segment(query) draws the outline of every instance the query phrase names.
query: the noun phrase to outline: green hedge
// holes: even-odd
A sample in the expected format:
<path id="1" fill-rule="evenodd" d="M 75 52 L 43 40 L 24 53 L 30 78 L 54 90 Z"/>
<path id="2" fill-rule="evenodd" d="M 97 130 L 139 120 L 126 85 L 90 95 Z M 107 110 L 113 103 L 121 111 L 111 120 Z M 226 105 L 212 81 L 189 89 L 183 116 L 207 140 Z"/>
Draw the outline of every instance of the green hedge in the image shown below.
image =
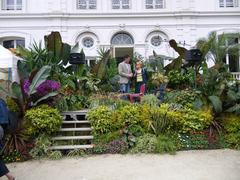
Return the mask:
<path id="1" fill-rule="evenodd" d="M 27 132 L 30 136 L 31 135 L 48 134 L 49 135 L 59 130 L 60 127 L 62 123 L 62 118 L 58 110 L 50 107 L 47 105 L 43 105 L 36 107 L 29 110 L 28 109 L 24 117 L 25 121 L 26 119 L 27 128 Z"/>

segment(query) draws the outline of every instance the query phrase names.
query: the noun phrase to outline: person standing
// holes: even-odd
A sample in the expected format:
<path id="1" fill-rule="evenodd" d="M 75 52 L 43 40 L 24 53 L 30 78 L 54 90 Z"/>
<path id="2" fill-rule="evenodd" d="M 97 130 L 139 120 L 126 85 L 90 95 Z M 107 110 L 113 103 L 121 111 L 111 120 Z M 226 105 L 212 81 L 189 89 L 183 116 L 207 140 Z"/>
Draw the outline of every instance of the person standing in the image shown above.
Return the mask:
<path id="1" fill-rule="evenodd" d="M 136 63 L 136 68 L 134 73 L 135 81 L 136 81 L 135 88 L 135 93 L 140 93 L 140 89 L 143 84 L 145 84 L 146 86 L 147 80 L 147 75 L 146 70 L 142 68 L 142 62 L 138 60 Z"/>
<path id="2" fill-rule="evenodd" d="M 0 157 L 0 177 L 5 176 L 9 179 L 7 180 L 15 180 L 14 176 L 11 174 L 3 161 L 1 155 Z M 2 139 L 4 135 L 4 131 L 1 125 L 0 126 L 0 149 L 4 148 L 3 147 Z"/>
<path id="3" fill-rule="evenodd" d="M 130 61 L 130 57 L 129 55 L 125 55 L 123 58 L 123 60 L 120 64 L 119 62 L 118 69 L 118 70 L 120 77 L 119 81 L 120 87 L 120 91 L 123 93 L 129 93 L 130 89 L 130 81 L 133 76 L 133 74 L 131 68 Z"/>

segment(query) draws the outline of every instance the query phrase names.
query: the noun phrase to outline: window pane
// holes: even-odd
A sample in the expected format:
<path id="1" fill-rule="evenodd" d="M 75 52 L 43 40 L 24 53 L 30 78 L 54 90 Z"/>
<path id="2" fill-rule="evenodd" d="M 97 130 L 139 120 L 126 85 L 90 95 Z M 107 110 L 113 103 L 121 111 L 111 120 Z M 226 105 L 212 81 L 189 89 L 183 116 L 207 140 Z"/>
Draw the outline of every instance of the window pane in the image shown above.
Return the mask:
<path id="1" fill-rule="evenodd" d="M 120 0 L 112 0 L 112 9 L 120 9 Z"/>
<path id="2" fill-rule="evenodd" d="M 87 4 L 86 0 L 78 0 L 78 3 L 77 8 L 80 9 L 86 9 L 87 8 Z"/>
<path id="3" fill-rule="evenodd" d="M 130 7 L 129 0 L 122 0 L 122 9 L 129 9 Z"/>
<path id="4" fill-rule="evenodd" d="M 131 7 L 128 5 L 122 5 L 122 9 L 129 9 Z"/>
<path id="5" fill-rule="evenodd" d="M 163 8 L 163 0 L 155 0 L 155 7 L 156 9 Z"/>
<path id="6" fill-rule="evenodd" d="M 3 41 L 3 47 L 8 48 L 6 49 L 13 48 L 14 48 L 14 40 L 5 40 L 7 41 Z"/>
<path id="7" fill-rule="evenodd" d="M 120 33 L 116 35 L 115 35 L 112 39 L 111 43 L 116 45 L 116 44 L 120 45 L 118 44 L 133 44 L 133 40 L 130 35 L 124 33 Z"/>
<path id="8" fill-rule="evenodd" d="M 234 3 L 233 0 L 226 0 L 226 7 L 234 7 Z"/>
<path id="9" fill-rule="evenodd" d="M 96 9 L 96 0 L 89 0 L 89 9 Z"/>
<path id="10" fill-rule="evenodd" d="M 224 0 L 219 0 L 219 7 L 224 7 Z"/>
<path id="11" fill-rule="evenodd" d="M 16 40 L 16 44 L 17 48 L 19 46 L 25 47 L 25 40 Z"/>
<path id="12" fill-rule="evenodd" d="M 146 9 L 153 9 L 153 5 L 146 5 Z"/>
<path id="13" fill-rule="evenodd" d="M 18 10 L 22 10 L 22 0 L 17 0 L 16 9 Z"/>
<path id="14" fill-rule="evenodd" d="M 91 37 L 87 37 L 85 38 L 84 38 L 82 42 L 83 46 L 89 48 L 93 46 L 94 45 L 94 41 Z"/>
<path id="15" fill-rule="evenodd" d="M 153 9 L 153 0 L 146 0 L 146 4 L 145 5 L 146 9 Z"/>
<path id="16" fill-rule="evenodd" d="M 14 0 L 7 0 L 6 7 L 7 10 L 14 10 L 15 9 L 14 6 Z"/>
<path id="17" fill-rule="evenodd" d="M 162 41 L 162 38 L 159 36 L 153 36 L 151 39 L 151 44 L 154 46 L 160 46 Z"/>

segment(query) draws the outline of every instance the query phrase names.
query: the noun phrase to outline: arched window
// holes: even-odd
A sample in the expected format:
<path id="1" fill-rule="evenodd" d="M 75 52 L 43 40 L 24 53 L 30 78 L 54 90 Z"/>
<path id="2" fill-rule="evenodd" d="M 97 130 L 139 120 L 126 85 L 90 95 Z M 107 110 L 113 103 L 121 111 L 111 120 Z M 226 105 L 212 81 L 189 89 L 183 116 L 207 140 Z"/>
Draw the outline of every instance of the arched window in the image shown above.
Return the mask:
<path id="1" fill-rule="evenodd" d="M 25 40 L 24 38 L 14 37 L 8 37 L 4 38 L 1 38 L 0 40 L 0 44 L 4 45 L 2 46 L 8 49 L 11 48 L 18 48 L 16 47 L 21 46 L 25 47 Z"/>
<path id="2" fill-rule="evenodd" d="M 111 44 L 116 45 L 121 45 L 134 44 L 133 38 L 128 34 L 124 33 L 120 33 L 116 34 L 113 38 L 112 37 Z"/>

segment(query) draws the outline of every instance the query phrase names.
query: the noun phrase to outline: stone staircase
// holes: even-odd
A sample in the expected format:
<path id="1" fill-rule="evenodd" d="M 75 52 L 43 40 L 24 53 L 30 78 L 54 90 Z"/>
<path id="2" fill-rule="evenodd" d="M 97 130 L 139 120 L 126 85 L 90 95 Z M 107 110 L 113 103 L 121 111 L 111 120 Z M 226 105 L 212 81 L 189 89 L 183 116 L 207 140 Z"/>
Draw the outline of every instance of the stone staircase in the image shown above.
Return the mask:
<path id="1" fill-rule="evenodd" d="M 91 130 L 92 130 L 89 122 L 86 118 L 86 116 L 87 110 L 82 110 L 80 111 L 67 111 L 62 113 L 63 119 L 62 126 L 57 135 L 58 136 L 56 136 L 52 138 L 53 144 L 50 148 L 52 150 L 63 150 L 82 149 L 88 149 L 93 148 L 92 142 L 93 138 L 91 134 Z"/>

